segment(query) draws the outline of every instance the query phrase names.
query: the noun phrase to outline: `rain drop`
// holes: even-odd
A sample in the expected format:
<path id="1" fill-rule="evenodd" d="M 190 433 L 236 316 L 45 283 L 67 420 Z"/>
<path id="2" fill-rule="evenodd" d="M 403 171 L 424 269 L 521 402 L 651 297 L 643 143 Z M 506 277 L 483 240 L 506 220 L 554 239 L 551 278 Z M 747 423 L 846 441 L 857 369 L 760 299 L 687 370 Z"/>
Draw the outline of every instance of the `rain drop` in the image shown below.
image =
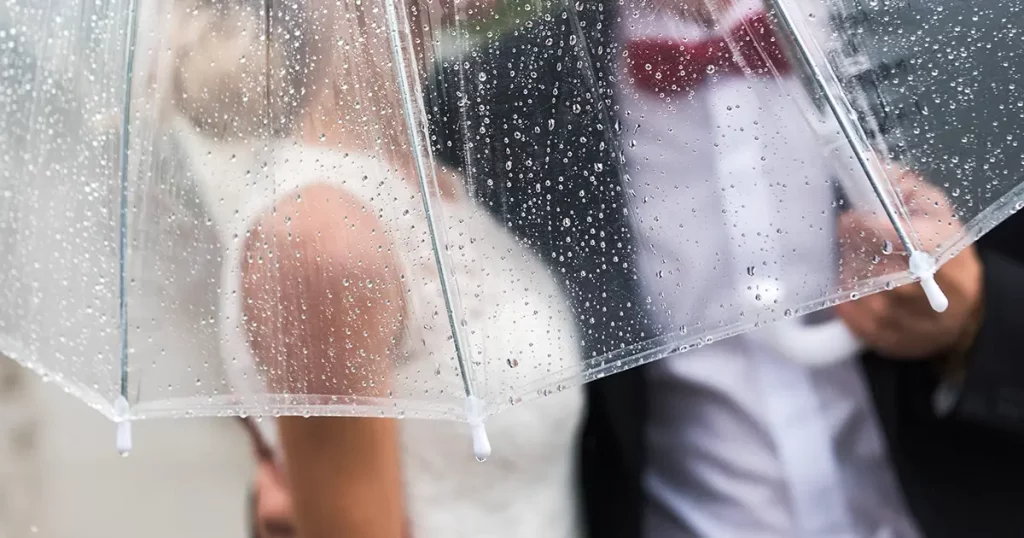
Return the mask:
<path id="1" fill-rule="evenodd" d="M 508 358 L 507 363 L 510 368 L 514 368 L 518 366 L 520 364 L 519 363 L 518 359 L 514 358 Z"/>
<path id="2" fill-rule="evenodd" d="M 882 253 L 887 255 L 893 253 L 894 248 L 892 243 L 888 240 L 884 240 L 882 246 Z"/>
<path id="3" fill-rule="evenodd" d="M 746 270 L 747 274 L 752 277 L 755 276 L 755 272 L 756 270 L 755 266 L 748 266 Z"/>

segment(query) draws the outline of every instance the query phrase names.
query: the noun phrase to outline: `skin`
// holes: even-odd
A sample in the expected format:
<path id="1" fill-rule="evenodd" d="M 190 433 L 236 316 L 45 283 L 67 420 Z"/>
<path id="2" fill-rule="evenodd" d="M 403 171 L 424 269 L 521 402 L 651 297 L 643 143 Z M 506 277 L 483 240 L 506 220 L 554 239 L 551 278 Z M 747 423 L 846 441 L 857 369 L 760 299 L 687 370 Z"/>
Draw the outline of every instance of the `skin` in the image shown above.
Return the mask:
<path id="1" fill-rule="evenodd" d="M 983 275 L 981 261 L 975 248 L 970 246 L 946 263 L 936 274 L 936 280 L 949 299 L 949 308 L 943 313 L 934 312 L 919 284 L 908 285 L 839 305 L 835 311 L 854 333 L 876 352 L 894 359 L 919 359 L 936 358 L 968 346 L 974 337 L 970 327 L 976 327 L 983 294 Z M 926 249 L 932 248 L 944 239 L 948 239 L 961 230 L 950 203 L 940 190 L 907 173 L 899 182 L 902 197 L 910 215 L 911 222 Z M 843 246 L 843 264 L 853 275 L 863 271 L 862 265 L 871 257 L 865 253 L 876 251 L 883 240 L 899 246 L 895 231 L 886 219 L 853 211 L 845 214 L 840 219 L 839 232 Z M 907 259 L 903 253 L 895 252 L 882 258 L 872 271 L 889 273 L 906 267 Z"/>
<path id="2" fill-rule="evenodd" d="M 270 391 L 328 395 L 382 396 L 387 393 L 391 350 L 399 336 L 404 310 L 403 294 L 390 247 L 375 216 L 345 192 L 327 186 L 312 186 L 277 206 L 275 212 L 264 215 L 246 243 L 247 257 L 243 267 L 245 304 L 252 349 L 257 360 L 269 373 Z M 359 418 L 315 418 L 285 417 L 279 423 L 287 479 L 295 499 L 297 526 L 303 537 L 360 536 L 370 538 L 399 538 L 402 533 L 403 510 L 396 424 L 390 420 Z M 300 364 L 301 374 L 291 373 Z"/>
<path id="3" fill-rule="evenodd" d="M 295 538 L 299 536 L 296 526 L 292 500 L 284 474 L 278 470 L 271 461 L 263 460 L 259 464 L 256 470 L 254 489 L 253 521 L 252 526 L 255 533 L 255 538 Z"/>

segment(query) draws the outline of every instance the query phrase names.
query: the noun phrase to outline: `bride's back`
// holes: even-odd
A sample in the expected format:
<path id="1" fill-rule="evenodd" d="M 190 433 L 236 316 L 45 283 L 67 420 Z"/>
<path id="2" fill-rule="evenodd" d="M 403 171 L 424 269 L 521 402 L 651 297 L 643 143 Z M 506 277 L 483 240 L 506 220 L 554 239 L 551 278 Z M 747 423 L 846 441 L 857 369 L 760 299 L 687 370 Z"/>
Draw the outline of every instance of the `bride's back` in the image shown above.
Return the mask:
<path id="1" fill-rule="evenodd" d="M 250 402 L 304 405 L 336 401 L 348 406 L 342 413 L 396 415 L 399 408 L 409 409 L 399 427 L 406 508 L 415 538 L 439 536 L 560 537 L 578 535 L 574 467 L 584 397 L 579 387 L 508 410 L 487 421 L 494 453 L 483 465 L 473 460 L 467 426 L 460 423 L 421 420 L 415 417 L 460 416 L 465 396 L 426 216 L 416 179 L 405 177 L 413 143 L 399 113 L 384 36 L 378 26 L 365 27 L 356 40 L 338 40 L 338 46 L 353 47 L 328 51 L 337 61 L 326 66 L 328 87 L 310 98 L 299 122 L 308 141 L 254 141 L 201 133 L 186 113 L 203 108 L 195 105 L 170 122 L 190 157 L 194 176 L 223 248 L 218 313 L 222 352 L 235 392 Z M 257 361 L 245 323 L 242 267 L 257 223 L 314 187 L 325 187 L 347 199 L 348 207 L 364 211 L 374 228 L 355 229 L 342 214 L 321 214 L 315 218 L 325 234 L 380 234 L 374 239 L 398 265 L 389 270 L 401 291 L 402 313 L 393 348 L 387 355 L 386 395 L 376 388 L 362 393 L 349 388 L 330 395 L 330 379 L 354 367 L 339 341 L 335 357 L 291 357 L 278 348 L 279 363 L 272 366 Z M 568 302 L 550 269 L 470 199 L 461 186 L 441 185 L 450 197 L 440 197 L 434 218 L 442 231 L 461 311 L 456 313 L 468 358 L 480 374 L 476 384 L 482 396 L 511 393 L 510 386 L 576 366 L 582 361 L 581 340 Z M 356 19 L 341 18 L 326 25 L 356 32 Z M 277 440 L 273 419 L 261 422 L 271 443 Z M 284 391 L 270 378 L 283 373 L 290 381 Z M 290 255 L 290 249 L 281 244 L 276 256 Z M 348 118 L 344 126 L 326 119 Z M 326 275 L 329 266 L 314 269 Z"/>

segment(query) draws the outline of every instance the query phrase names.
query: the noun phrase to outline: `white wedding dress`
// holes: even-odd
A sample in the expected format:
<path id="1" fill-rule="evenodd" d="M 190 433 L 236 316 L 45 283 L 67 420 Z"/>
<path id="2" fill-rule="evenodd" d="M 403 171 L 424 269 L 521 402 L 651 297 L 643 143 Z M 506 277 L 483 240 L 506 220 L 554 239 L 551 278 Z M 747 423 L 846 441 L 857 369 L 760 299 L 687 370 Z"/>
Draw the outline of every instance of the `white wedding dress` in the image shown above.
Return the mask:
<path id="1" fill-rule="evenodd" d="M 226 249 L 221 282 L 220 322 L 224 357 L 237 392 L 257 394 L 265 390 L 238 321 L 242 297 L 239 283 L 240 252 L 247 228 L 274 203 L 311 184 L 331 184 L 361 199 L 386 227 L 407 279 L 406 323 L 395 368 L 395 395 L 440 394 L 458 405 L 463 395 L 419 189 L 389 174 L 379 161 L 291 142 L 283 143 L 252 159 L 269 163 L 259 178 L 245 172 L 259 169 L 238 161 L 248 148 L 213 147 L 193 134 L 183 133 L 188 154 L 192 156 L 199 186 Z M 467 423 L 408 419 L 400 421 L 407 510 L 413 538 L 567 538 L 581 535 L 576 487 L 575 458 L 584 406 L 582 390 L 574 388 L 514 407 L 486 420 L 493 453 L 484 464 L 474 460 Z M 565 298 L 549 269 L 464 194 L 440 204 L 452 265 L 462 302 L 472 360 L 482 362 L 484 395 L 503 393 L 519 378 L 564 370 L 582 361 L 579 334 Z M 259 421 L 269 442 L 276 443 L 273 419 Z"/>

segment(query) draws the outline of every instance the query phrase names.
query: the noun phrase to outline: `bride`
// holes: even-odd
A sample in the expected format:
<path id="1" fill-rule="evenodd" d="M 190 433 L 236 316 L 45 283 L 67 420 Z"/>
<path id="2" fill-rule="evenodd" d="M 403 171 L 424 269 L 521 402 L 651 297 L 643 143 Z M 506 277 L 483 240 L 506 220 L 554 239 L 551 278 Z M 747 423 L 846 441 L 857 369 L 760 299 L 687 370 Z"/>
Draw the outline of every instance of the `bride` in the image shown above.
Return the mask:
<path id="1" fill-rule="evenodd" d="M 315 402 L 368 402 L 383 414 L 395 415 L 387 400 L 392 396 L 440 404 L 425 405 L 424 414 L 460 405 L 464 396 L 417 176 L 414 147 L 407 128 L 381 2 L 321 3 L 303 19 L 311 33 L 305 70 L 296 70 L 304 96 L 293 139 L 255 144 L 246 129 L 256 132 L 261 122 L 243 116 L 217 119 L 201 101 L 218 99 L 216 90 L 237 91 L 247 84 L 243 64 L 216 63 L 209 52 L 238 48 L 203 46 L 204 28 L 193 29 L 196 40 L 178 60 L 177 109 L 172 128 L 193 162 L 197 183 L 224 248 L 219 314 L 223 354 L 236 390 L 251 402 L 289 404 L 300 414 Z M 257 434 L 265 442 L 291 499 L 298 535 L 307 538 L 466 537 L 551 538 L 580 536 L 574 462 L 584 406 L 582 391 L 576 388 L 504 412 L 487 421 L 494 455 L 485 463 L 476 463 L 469 448 L 469 428 L 463 423 L 380 418 L 286 417 L 260 420 Z M 467 354 L 487 375 L 476 382 L 484 394 L 504 393 L 519 378 L 563 369 L 581 361 L 580 339 L 566 300 L 547 267 L 471 200 L 458 177 L 439 168 L 431 170 L 440 191 L 432 194 L 452 273 L 456 275 Z M 259 113 L 280 113 L 268 104 Z M 262 52 L 263 43 L 248 44 Z"/>

